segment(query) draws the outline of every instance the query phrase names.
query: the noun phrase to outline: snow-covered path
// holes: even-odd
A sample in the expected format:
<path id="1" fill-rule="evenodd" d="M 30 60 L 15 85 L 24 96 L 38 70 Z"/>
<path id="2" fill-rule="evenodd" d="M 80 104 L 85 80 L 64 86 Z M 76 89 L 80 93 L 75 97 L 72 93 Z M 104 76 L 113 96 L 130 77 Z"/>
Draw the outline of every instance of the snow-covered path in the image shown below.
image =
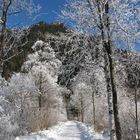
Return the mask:
<path id="1" fill-rule="evenodd" d="M 53 127 L 48 130 L 46 130 L 30 134 L 25 136 L 18 137 L 14 140 L 108 140 L 104 138 L 103 138 L 101 134 L 98 134 L 94 132 L 90 129 L 84 124 L 80 122 L 74 121 L 70 121 L 63 123 L 59 123 L 59 124 Z"/>
<path id="2" fill-rule="evenodd" d="M 58 140 L 84 140 L 84 138 L 82 136 L 82 132 L 78 127 L 77 123 L 75 122 L 68 122 L 70 123 L 66 124 L 64 131 L 60 134 L 58 136 Z"/>

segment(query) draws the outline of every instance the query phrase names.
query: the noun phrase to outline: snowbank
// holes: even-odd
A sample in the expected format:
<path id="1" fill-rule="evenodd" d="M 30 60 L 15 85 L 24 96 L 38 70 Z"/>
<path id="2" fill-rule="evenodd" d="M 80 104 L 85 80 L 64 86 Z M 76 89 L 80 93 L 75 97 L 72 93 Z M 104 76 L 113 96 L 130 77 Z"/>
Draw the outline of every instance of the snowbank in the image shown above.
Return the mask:
<path id="1" fill-rule="evenodd" d="M 59 124 L 55 126 L 50 128 L 47 130 L 41 131 L 34 133 L 24 136 L 17 137 L 15 140 L 57 140 L 57 138 L 58 134 L 59 134 L 64 130 L 65 124 L 64 122 L 59 122 L 61 123 L 57 123 Z"/>
<path id="2" fill-rule="evenodd" d="M 108 139 L 103 137 L 103 135 L 98 133 L 94 132 L 93 128 L 87 126 L 83 123 L 81 122 L 77 122 L 77 125 L 81 132 L 82 132 L 82 136 L 84 140 L 108 140 Z"/>
<path id="3" fill-rule="evenodd" d="M 69 140 L 74 140 L 72 139 L 79 140 L 109 140 L 105 138 L 100 134 L 94 132 L 93 129 L 92 129 L 88 127 L 84 124 L 80 122 L 74 121 L 67 121 L 66 123 L 62 122 L 55 126 L 50 128 L 49 130 L 46 130 L 35 133 L 33 133 L 29 135 L 17 137 L 15 140 L 62 140 L 63 137 L 63 140 L 67 140 L 68 136 L 69 138 Z M 73 128 L 73 130 L 72 131 L 68 131 L 71 130 L 67 128 Z M 77 133 L 78 131 L 78 135 L 74 135 Z M 78 130 L 77 131 L 77 132 L 74 131 Z M 68 134 L 71 133 L 73 134 Z"/>

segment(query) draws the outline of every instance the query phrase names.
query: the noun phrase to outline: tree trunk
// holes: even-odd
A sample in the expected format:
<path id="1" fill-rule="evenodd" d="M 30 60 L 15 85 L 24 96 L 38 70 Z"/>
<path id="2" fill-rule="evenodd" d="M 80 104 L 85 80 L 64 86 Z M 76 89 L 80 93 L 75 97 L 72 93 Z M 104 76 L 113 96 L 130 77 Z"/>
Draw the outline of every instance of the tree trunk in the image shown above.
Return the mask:
<path id="1" fill-rule="evenodd" d="M 140 140 L 139 131 L 138 118 L 138 110 L 137 97 L 137 89 L 135 87 L 135 113 L 136 119 L 135 124 L 136 122 L 136 139 Z"/>
<path id="2" fill-rule="evenodd" d="M 39 92 L 40 92 L 38 97 L 39 109 L 40 111 L 42 107 L 42 92 L 43 94 L 42 87 L 42 73 L 40 71 L 39 80 Z"/>
<path id="3" fill-rule="evenodd" d="M 111 42 L 110 29 L 110 15 L 109 17 L 110 12 L 109 1 L 108 1 L 105 6 L 105 11 L 107 23 L 106 27 L 107 27 L 108 42 L 104 44 L 106 46 L 104 46 L 106 50 L 108 56 L 109 64 L 110 77 L 111 81 L 112 92 L 113 102 L 114 118 L 115 123 L 116 133 L 117 140 L 121 140 L 122 139 L 122 135 L 120 122 L 119 117 L 118 105 L 117 94 L 115 79 L 114 72 L 115 74 L 114 67 L 114 61 L 112 57 L 113 55 Z"/>
<path id="4" fill-rule="evenodd" d="M 64 94 L 64 100 L 66 111 L 67 118 L 69 121 L 70 117 L 70 112 L 69 114 L 70 108 L 69 110 L 70 103 L 70 99 L 71 97 L 70 96 L 71 94 L 66 95 L 68 94 Z"/>
<path id="5" fill-rule="evenodd" d="M 4 71 L 3 72 L 4 68 L 3 70 L 4 63 L 4 39 L 6 32 L 6 28 L 7 18 L 8 10 L 11 4 L 12 4 L 12 0 L 9 0 L 9 3 L 4 0 L 3 0 L 1 10 L 1 21 L 2 19 L 1 27 L 0 42 L 0 75 L 3 76 L 5 75 L 3 75 Z"/>
<path id="6" fill-rule="evenodd" d="M 114 127 L 113 112 L 113 105 L 112 100 L 113 102 L 112 97 L 112 92 L 111 83 L 110 76 L 109 72 L 110 74 L 108 67 L 109 66 L 108 59 L 105 52 L 104 53 L 105 67 L 104 69 L 105 73 L 106 85 L 108 96 L 108 108 L 109 122 L 109 131 L 110 135 L 109 133 L 110 137 L 110 140 L 114 140 Z"/>
<path id="7" fill-rule="evenodd" d="M 24 98 L 23 95 L 21 95 L 20 100 L 21 100 L 21 108 L 20 108 L 21 110 L 20 110 L 20 118 L 21 118 L 21 122 L 20 122 L 20 131 L 21 131 L 21 135 L 23 135 L 24 134 L 24 126 L 25 124 L 24 124 L 25 122 L 24 122 L 24 116 L 23 116 L 23 113 L 24 113 Z M 22 93 L 21 93 L 22 94 Z"/>
<path id="8" fill-rule="evenodd" d="M 1 28 L 0 43 L 0 74 L 2 77 L 3 69 L 3 56 L 4 56 L 3 51 L 4 47 L 3 49 L 4 45 L 4 37 L 6 30 L 6 21 L 7 17 L 6 19 L 7 15 L 6 10 L 5 11 L 6 6 L 6 2 L 3 1 L 2 6 L 2 8 L 1 21 L 2 19 Z"/>
<path id="9" fill-rule="evenodd" d="M 114 76 L 114 66 L 113 61 L 111 55 L 112 57 L 112 53 L 108 53 L 110 70 L 110 76 L 111 80 L 112 92 L 113 96 L 112 94 L 113 98 L 113 103 L 114 117 L 116 132 L 116 134 L 117 140 L 121 140 L 122 138 L 121 131 L 121 127 L 119 117 L 118 104 L 117 93 L 115 81 Z"/>
<path id="10" fill-rule="evenodd" d="M 42 96 L 41 93 L 38 97 L 39 105 L 39 110 L 41 110 L 42 104 Z"/>
<path id="11" fill-rule="evenodd" d="M 83 102 L 83 98 L 81 94 L 80 104 L 81 106 L 81 112 L 80 110 L 81 114 L 81 122 L 84 122 L 84 109 Z"/>
<path id="12" fill-rule="evenodd" d="M 92 106 L 93 110 L 93 125 L 95 129 L 96 123 L 96 118 L 95 114 L 96 116 L 95 111 L 95 95 L 93 90 L 92 95 L 92 104 L 93 108 Z"/>
<path id="13" fill-rule="evenodd" d="M 117 94 L 115 82 L 114 77 L 114 68 L 112 56 L 112 48 L 111 44 L 110 27 L 110 18 L 109 13 L 110 15 L 109 11 L 110 13 L 109 0 L 105 5 L 105 11 L 106 21 L 103 20 L 105 20 L 102 14 L 102 12 L 101 1 L 95 1 L 97 2 L 98 14 L 99 14 L 100 26 L 101 35 L 103 48 L 107 54 L 107 57 L 105 57 L 105 62 L 106 60 L 108 61 L 108 65 L 107 68 L 109 69 L 108 74 L 109 76 L 107 80 L 106 78 L 107 82 L 109 88 L 109 83 L 111 86 L 111 90 L 113 102 L 114 119 L 116 131 L 116 134 L 117 140 L 121 140 L 122 138 L 121 128 L 119 118 L 118 107 Z M 112 127 L 111 120 L 110 122 L 110 127 Z M 111 136 L 110 139 L 112 136 L 112 131 L 110 132 Z M 108 95 L 110 97 L 111 97 L 109 92 Z M 110 101 L 108 101 L 109 103 L 110 104 Z M 107 31 L 107 33 L 104 32 Z M 111 113 L 110 111 L 109 114 Z M 107 34 L 107 38 L 106 36 Z M 108 106 L 110 107 L 112 106 Z"/>

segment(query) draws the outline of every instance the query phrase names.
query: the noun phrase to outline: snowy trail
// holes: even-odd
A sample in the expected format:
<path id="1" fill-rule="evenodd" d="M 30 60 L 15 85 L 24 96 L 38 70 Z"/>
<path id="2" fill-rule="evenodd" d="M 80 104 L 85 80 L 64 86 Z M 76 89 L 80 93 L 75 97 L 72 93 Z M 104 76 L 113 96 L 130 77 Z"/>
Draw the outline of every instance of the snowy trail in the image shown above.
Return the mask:
<path id="1" fill-rule="evenodd" d="M 84 138 L 82 138 L 82 132 L 78 127 L 76 122 L 68 122 L 70 123 L 66 124 L 65 129 L 60 135 L 59 133 L 58 140 L 84 140 Z"/>
<path id="2" fill-rule="evenodd" d="M 53 127 L 48 130 L 46 130 L 30 134 L 25 136 L 18 137 L 14 140 L 108 140 L 104 138 L 103 138 L 101 134 L 98 134 L 92 131 L 84 124 L 80 122 L 74 121 L 67 121 L 69 122 L 61 123 Z"/>

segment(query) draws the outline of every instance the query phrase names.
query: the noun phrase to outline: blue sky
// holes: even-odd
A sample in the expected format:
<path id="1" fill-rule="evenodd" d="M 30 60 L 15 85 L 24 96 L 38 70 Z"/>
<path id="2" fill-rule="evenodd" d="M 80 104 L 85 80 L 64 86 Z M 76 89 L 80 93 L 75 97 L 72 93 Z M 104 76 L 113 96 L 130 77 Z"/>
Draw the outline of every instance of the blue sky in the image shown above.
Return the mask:
<path id="1" fill-rule="evenodd" d="M 58 16 L 56 16 L 60 13 L 60 9 L 63 8 L 63 7 L 66 2 L 66 0 L 35 0 L 33 1 L 37 4 L 40 4 L 41 8 L 42 7 L 38 14 L 33 17 L 35 18 L 30 18 L 25 15 L 24 13 L 14 17 L 9 17 L 8 22 L 8 26 L 19 26 L 17 27 L 21 26 L 30 25 L 34 23 L 36 23 L 40 21 L 52 22 L 56 21 Z"/>
<path id="2" fill-rule="evenodd" d="M 39 16 L 38 20 L 44 20 L 50 22 L 56 21 L 57 15 L 58 14 L 60 13 L 60 9 L 63 7 L 66 2 L 66 0 L 36 0 L 36 2 L 40 4 L 42 7 L 41 11 L 39 12 L 44 13 L 46 14 L 43 14 L 40 18 Z"/>

